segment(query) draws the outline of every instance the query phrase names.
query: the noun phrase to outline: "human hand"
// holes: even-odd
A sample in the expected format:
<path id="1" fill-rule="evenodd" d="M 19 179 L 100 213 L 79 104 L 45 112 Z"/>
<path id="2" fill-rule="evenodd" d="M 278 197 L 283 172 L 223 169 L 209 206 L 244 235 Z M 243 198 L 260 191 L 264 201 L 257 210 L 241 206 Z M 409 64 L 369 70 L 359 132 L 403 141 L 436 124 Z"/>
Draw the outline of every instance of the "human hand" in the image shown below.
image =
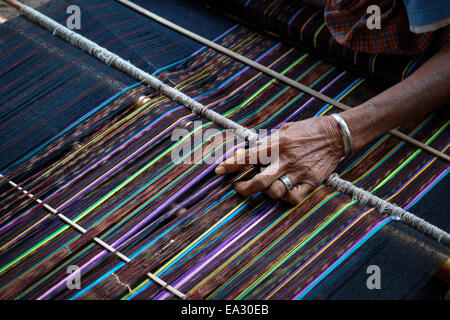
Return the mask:
<path id="1" fill-rule="evenodd" d="M 340 160 L 344 155 L 343 137 L 337 121 L 330 116 L 324 116 L 283 124 L 275 137 L 264 138 L 258 146 L 246 150 L 240 149 L 231 157 L 222 162 L 214 171 L 218 174 L 225 174 L 243 170 L 251 165 L 262 165 L 261 160 L 263 156 L 270 154 L 271 162 L 269 166 L 249 180 L 245 181 L 240 181 L 235 184 L 235 189 L 244 196 L 249 196 L 261 191 L 273 199 L 280 198 L 289 202 L 294 205 L 298 203 L 310 192 L 323 182 L 336 168 Z M 279 178 L 284 175 L 291 181 L 293 188 L 289 191 Z M 256 159 L 256 163 L 249 163 L 249 159 Z"/>

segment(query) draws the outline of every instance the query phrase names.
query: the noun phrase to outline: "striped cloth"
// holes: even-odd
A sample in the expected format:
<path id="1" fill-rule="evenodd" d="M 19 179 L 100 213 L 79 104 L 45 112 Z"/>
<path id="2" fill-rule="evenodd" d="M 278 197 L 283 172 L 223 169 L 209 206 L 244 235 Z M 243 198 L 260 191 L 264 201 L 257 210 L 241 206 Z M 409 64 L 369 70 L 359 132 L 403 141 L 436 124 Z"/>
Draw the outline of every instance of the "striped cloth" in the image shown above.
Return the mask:
<path id="1" fill-rule="evenodd" d="M 377 2 L 381 9 L 381 29 L 369 30 L 366 26 L 366 21 L 370 14 L 366 13 L 367 8 L 371 3 L 367 1 L 335 1 L 313 0 L 302 1 L 290 0 L 231 0 L 226 2 L 201 0 L 211 7 L 247 23 L 258 29 L 264 29 L 276 34 L 292 43 L 300 43 L 326 55 L 337 62 L 355 67 L 366 75 L 372 74 L 392 82 L 396 82 L 408 76 L 433 54 L 444 42 L 448 41 L 448 28 L 435 32 L 416 34 L 409 31 L 409 26 L 407 12 L 402 0 L 386 0 Z"/>
<path id="2" fill-rule="evenodd" d="M 146 276 L 147 271 L 153 273 L 192 298 L 221 299 L 394 298 L 407 298 L 419 294 L 435 271 L 449 255 L 445 248 L 327 186 L 320 186 L 296 207 L 259 195 L 245 198 L 232 190 L 222 193 L 230 180 L 220 180 L 213 172 L 214 167 L 207 162 L 173 163 L 170 153 L 182 143 L 171 139 L 174 128 L 188 128 L 190 137 L 200 130 L 191 124 L 198 116 L 102 64 L 21 18 L 0 27 L 1 39 L 9 36 L 9 45 L 1 44 L 0 90 L 9 85 L 14 95 L 0 94 L 0 113 L 4 132 L 17 128 L 24 128 L 22 151 L 6 152 L 17 143 L 15 135 L 9 135 L 0 141 L 3 174 L 85 228 L 88 233 L 81 235 L 40 206 L 4 183 L 0 184 L 0 299 L 35 299 L 43 296 L 58 299 L 171 299 L 175 298 Z M 289 118 L 293 121 L 337 112 L 334 108 L 205 47 L 175 48 L 177 33 L 159 33 L 156 24 L 116 4 L 105 6 L 101 0 L 82 0 L 77 2 L 92 25 L 102 22 L 105 28 L 82 28 L 83 34 L 124 55 L 210 108 L 250 128 L 273 128 Z M 386 134 L 341 164 L 337 170 L 341 176 L 385 199 L 396 203 L 448 230 L 448 219 L 436 219 L 447 210 L 418 211 L 414 209 L 425 201 L 448 180 L 448 164 Z M 362 77 L 242 26 L 207 15 L 202 21 L 204 29 L 217 42 L 344 103 L 358 104 L 378 91 Z M 401 131 L 444 152 L 450 147 L 449 122 L 440 112 L 414 123 L 403 126 Z M 234 136 L 227 140 L 224 131 L 211 123 L 203 122 L 204 137 L 192 145 L 205 151 L 200 156 L 209 160 L 217 149 L 234 146 Z M 204 13 L 200 8 L 161 6 L 147 0 L 141 3 L 189 20 L 199 28 L 197 14 Z M 365 269 L 371 264 L 378 264 L 383 271 L 383 283 L 392 284 L 381 291 L 367 290 Z M 200 199 L 160 225 L 152 226 L 158 217 L 204 188 Z M 92 241 L 95 236 L 116 247 L 132 260 L 125 263 L 106 253 Z M 82 268 L 81 289 L 71 291 L 67 286 L 67 268 L 72 265 Z M 44 10 L 51 16 L 64 21 L 66 8 L 73 0 L 51 2 Z M 90 62 L 81 70 L 64 68 L 68 61 Z M 101 82 L 105 74 L 118 85 L 112 87 Z M 59 122 L 53 133 L 48 131 L 53 117 Z M 135 98 L 147 94 L 148 102 L 137 104 Z M 14 75 L 26 73 L 30 86 L 23 77 L 15 81 Z M 183 156 L 192 157 L 195 151 L 191 150 Z M 34 113 L 35 118 L 26 117 L 26 113 Z"/>

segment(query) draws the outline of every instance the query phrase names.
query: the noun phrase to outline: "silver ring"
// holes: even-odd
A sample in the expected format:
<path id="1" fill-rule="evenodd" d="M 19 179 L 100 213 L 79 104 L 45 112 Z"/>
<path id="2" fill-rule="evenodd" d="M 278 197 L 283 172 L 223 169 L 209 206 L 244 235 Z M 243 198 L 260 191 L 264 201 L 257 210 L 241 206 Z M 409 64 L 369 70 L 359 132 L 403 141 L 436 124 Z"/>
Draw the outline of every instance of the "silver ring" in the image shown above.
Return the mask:
<path id="1" fill-rule="evenodd" d="M 278 179 L 284 184 L 287 189 L 287 191 L 290 191 L 292 187 L 292 184 L 290 180 L 284 175 L 283 175 Z"/>

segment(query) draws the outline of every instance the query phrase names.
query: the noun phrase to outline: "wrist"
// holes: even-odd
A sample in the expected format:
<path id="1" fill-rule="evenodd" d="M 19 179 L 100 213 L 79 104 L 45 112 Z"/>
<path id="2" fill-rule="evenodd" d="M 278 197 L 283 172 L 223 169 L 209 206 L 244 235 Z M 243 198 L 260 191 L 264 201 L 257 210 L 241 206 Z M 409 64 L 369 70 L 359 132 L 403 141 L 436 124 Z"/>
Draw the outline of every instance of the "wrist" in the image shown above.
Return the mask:
<path id="1" fill-rule="evenodd" d="M 322 117 L 323 121 L 323 127 L 324 132 L 328 138 L 329 144 L 332 150 L 336 155 L 337 157 L 341 158 L 345 156 L 344 133 L 335 118 L 329 115 Z"/>
<path id="2" fill-rule="evenodd" d="M 335 113 L 331 114 L 332 118 L 333 117 L 338 124 L 341 131 L 341 135 L 343 139 L 344 151 L 344 155 L 346 156 L 350 156 L 354 154 L 354 145 L 352 136 L 347 125 L 345 121 L 339 114 Z"/>
<path id="3" fill-rule="evenodd" d="M 381 134 L 387 131 L 386 124 L 387 121 L 381 121 L 382 119 L 378 117 L 378 109 L 370 104 L 364 104 L 341 113 L 340 114 L 347 126 L 352 137 L 354 146 L 354 152 L 358 151 Z"/>

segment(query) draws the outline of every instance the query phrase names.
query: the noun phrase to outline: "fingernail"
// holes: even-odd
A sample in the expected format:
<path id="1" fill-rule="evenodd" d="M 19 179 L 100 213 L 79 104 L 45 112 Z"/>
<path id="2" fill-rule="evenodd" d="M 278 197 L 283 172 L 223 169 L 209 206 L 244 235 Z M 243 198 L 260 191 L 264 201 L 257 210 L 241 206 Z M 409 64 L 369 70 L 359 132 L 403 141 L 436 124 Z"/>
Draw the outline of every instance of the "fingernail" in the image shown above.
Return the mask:
<path id="1" fill-rule="evenodd" d="M 217 168 L 216 166 L 215 173 L 221 175 L 225 173 L 225 169 L 223 167 L 219 166 Z"/>

